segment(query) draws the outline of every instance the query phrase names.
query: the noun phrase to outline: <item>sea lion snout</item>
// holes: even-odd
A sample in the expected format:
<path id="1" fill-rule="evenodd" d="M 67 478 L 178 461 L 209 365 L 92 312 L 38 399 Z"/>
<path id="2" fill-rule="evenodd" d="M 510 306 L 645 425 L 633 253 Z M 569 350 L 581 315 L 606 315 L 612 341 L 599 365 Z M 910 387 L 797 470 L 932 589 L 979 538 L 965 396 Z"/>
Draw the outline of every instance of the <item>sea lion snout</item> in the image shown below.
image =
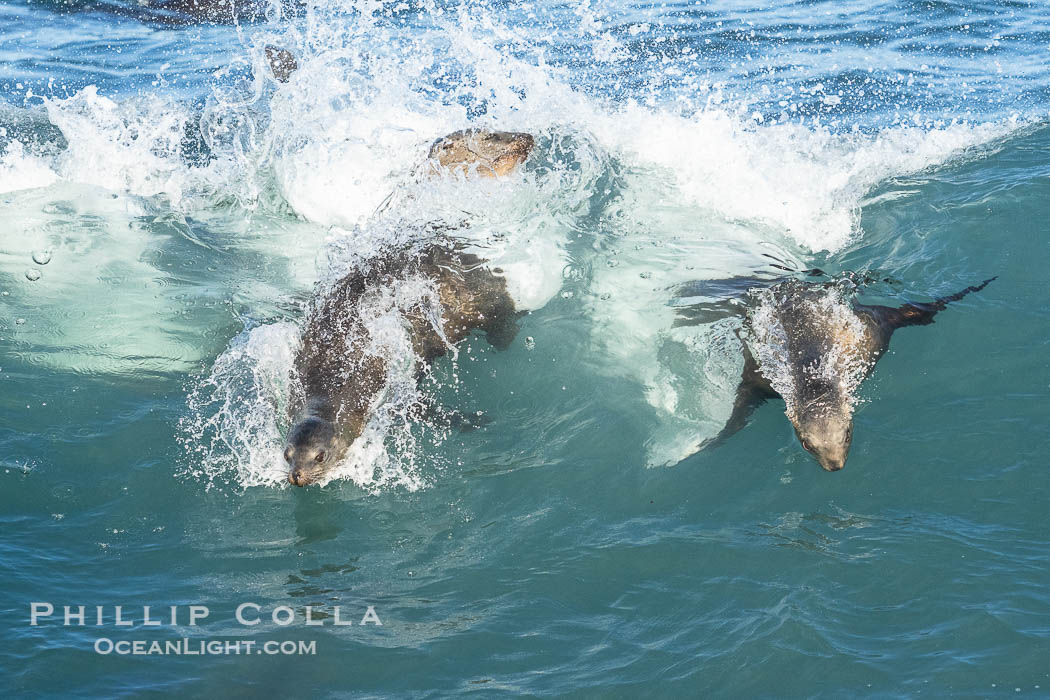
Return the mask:
<path id="1" fill-rule="evenodd" d="M 844 461 L 834 460 L 826 460 L 820 463 L 822 468 L 829 472 L 833 472 L 841 470 L 844 466 Z"/>
<path id="2" fill-rule="evenodd" d="M 825 407 L 807 414 L 794 421 L 798 439 L 803 448 L 810 454 L 826 472 L 835 472 L 843 469 L 846 463 L 852 442 L 852 421 L 849 407 L 845 404 L 833 410 Z"/>
<path id="3" fill-rule="evenodd" d="M 288 482 L 294 486 L 302 487 L 311 483 L 309 472 L 303 467 L 295 457 L 296 449 L 294 445 L 288 444 L 285 449 L 284 456 L 290 468 L 288 476 Z"/>
<path id="4" fill-rule="evenodd" d="M 837 472 L 844 468 L 848 454 L 849 447 L 849 443 L 835 442 L 829 440 L 819 447 L 814 446 L 811 442 L 807 440 L 802 441 L 803 446 L 814 458 L 823 469 L 828 472 Z"/>

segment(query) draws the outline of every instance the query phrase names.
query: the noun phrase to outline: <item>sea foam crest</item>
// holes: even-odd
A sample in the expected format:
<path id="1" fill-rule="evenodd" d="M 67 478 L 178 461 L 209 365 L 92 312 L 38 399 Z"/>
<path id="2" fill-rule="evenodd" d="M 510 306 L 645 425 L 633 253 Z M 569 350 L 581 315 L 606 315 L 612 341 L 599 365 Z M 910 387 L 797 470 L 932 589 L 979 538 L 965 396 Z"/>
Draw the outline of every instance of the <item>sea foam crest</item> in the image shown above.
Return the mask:
<path id="1" fill-rule="evenodd" d="M 57 158 L 57 170 L 66 180 L 87 182 L 113 190 L 144 196 L 165 195 L 175 206 L 181 201 L 186 181 L 186 168 L 179 157 L 188 114 L 174 99 L 155 96 L 139 97 L 120 102 L 99 94 L 96 86 L 89 86 L 67 99 L 46 99 L 44 104 L 49 120 L 61 130 L 69 146 Z"/>
<path id="2" fill-rule="evenodd" d="M 812 251 L 836 251 L 860 236 L 859 211 L 870 190 L 885 179 L 918 172 L 968 156 L 974 148 L 997 141 L 1023 125 L 1014 120 L 982 124 L 959 122 L 918 127 L 891 127 L 875 133 L 837 132 L 821 126 L 794 124 L 757 124 L 732 104 L 712 104 L 686 112 L 631 104 L 595 112 L 589 121 L 599 140 L 636 168 L 654 168 L 672 174 L 680 198 L 734 221 L 757 223 L 786 235 L 796 244 Z"/>
<path id="3" fill-rule="evenodd" d="M 30 152 L 21 141 L 14 139 L 9 142 L 0 153 L 0 194 L 25 189 L 33 189 L 50 185 L 58 180 L 58 175 L 50 166 L 46 159 Z"/>
<path id="4" fill-rule="evenodd" d="M 859 235 L 859 209 L 870 189 L 887 178 L 920 171 L 965 155 L 975 146 L 990 143 L 1023 126 L 1015 120 L 978 124 L 962 122 L 890 127 L 874 132 L 832 130 L 816 124 L 757 119 L 749 104 L 727 102 L 719 90 L 708 87 L 678 101 L 607 99 L 577 90 L 570 75 L 544 61 L 544 51 L 478 8 L 424 8 L 425 20 L 409 34 L 380 3 L 314 2 L 305 24 L 244 34 L 246 55 L 231 57 L 230 69 L 220 72 L 203 114 L 170 98 L 140 96 L 119 100 L 88 86 L 69 99 L 46 98 L 47 116 L 69 142 L 64 151 L 37 164 L 70 181 L 90 183 L 145 196 L 163 195 L 176 206 L 194 196 L 252 207 L 287 207 L 319 225 L 362 226 L 390 192 L 406 184 L 433 140 L 456 129 L 477 125 L 541 133 L 554 127 L 588 136 L 630 170 L 670 173 L 678 189 L 674 197 L 734 221 L 759 222 L 809 250 L 837 250 Z M 275 85 L 262 47 L 277 42 L 293 48 L 300 67 L 287 84 Z M 208 145 L 204 154 L 187 153 L 187 137 L 196 134 Z M 12 167 L 27 165 L 0 163 L 0 185 Z M 29 185 L 46 182 L 46 170 L 39 170 Z"/>

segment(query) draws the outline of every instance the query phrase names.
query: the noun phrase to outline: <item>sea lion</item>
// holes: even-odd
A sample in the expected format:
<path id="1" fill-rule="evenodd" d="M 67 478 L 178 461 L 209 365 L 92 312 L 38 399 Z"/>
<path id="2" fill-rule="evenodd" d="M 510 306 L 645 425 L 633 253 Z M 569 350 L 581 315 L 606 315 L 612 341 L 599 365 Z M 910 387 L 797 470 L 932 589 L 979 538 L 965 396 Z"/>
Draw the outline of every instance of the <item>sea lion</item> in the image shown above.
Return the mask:
<path id="1" fill-rule="evenodd" d="M 534 145 L 534 138 L 529 133 L 492 131 L 481 129 L 468 129 L 454 132 L 436 141 L 432 146 L 428 155 L 434 172 L 451 171 L 455 173 L 469 174 L 474 172 L 485 177 L 501 177 L 510 173 L 527 158 Z"/>
<path id="2" fill-rule="evenodd" d="M 428 157 L 431 174 L 443 174 L 447 172 L 468 175 L 475 173 L 484 177 L 502 177 L 508 175 L 527 158 L 534 145 L 534 139 L 531 134 L 520 132 L 508 132 L 474 128 L 454 132 L 436 140 L 429 150 Z M 292 51 L 273 45 L 263 47 L 273 76 L 279 83 L 287 83 L 298 68 L 298 63 Z"/>
<path id="3" fill-rule="evenodd" d="M 305 396 L 293 427 L 289 430 L 284 456 L 289 466 L 289 482 L 300 487 L 321 480 L 345 455 L 351 444 L 362 432 L 369 418 L 369 409 L 386 384 L 389 360 L 371 349 L 371 337 L 360 313 L 370 295 L 422 277 L 432 282 L 441 316 L 435 320 L 434 307 L 423 299 L 404 312 L 415 356 L 417 379 L 430 363 L 468 336 L 474 328 L 485 331 L 488 342 L 498 349 L 507 349 L 518 331 L 516 310 L 503 278 L 488 270 L 481 259 L 442 240 L 419 249 L 405 248 L 369 261 L 367 267 L 343 277 L 314 306 L 307 319 L 295 366 Z"/>
<path id="4" fill-rule="evenodd" d="M 271 45 L 266 45 L 264 50 L 272 72 L 275 78 L 278 82 L 285 83 L 289 81 L 291 76 L 298 68 L 298 63 L 293 53 L 289 50 Z"/>
<path id="5" fill-rule="evenodd" d="M 793 278 L 755 293 L 758 302 L 747 309 L 743 334 L 744 369 L 731 416 L 720 434 L 700 447 L 715 445 L 744 427 L 753 410 L 769 398 L 780 397 L 785 400 L 786 413 L 803 448 L 827 471 L 838 471 L 845 466 L 853 434 L 852 416 L 856 390 L 888 348 L 892 333 L 900 327 L 933 324 L 935 315 L 949 304 L 982 289 L 996 277 L 930 303 L 910 303 L 897 307 L 858 304 L 835 285 L 808 283 Z"/>
<path id="6" fill-rule="evenodd" d="M 342 278 L 313 306 L 307 318 L 301 348 L 294 363 L 305 394 L 287 438 L 284 456 L 289 465 L 289 482 L 300 487 L 320 480 L 342 459 L 367 422 L 370 407 L 387 382 L 387 359 L 370 350 L 370 334 L 361 316 L 361 304 L 370 295 L 413 278 L 426 278 L 436 288 L 438 315 L 421 301 L 405 313 L 417 365 L 417 374 L 476 329 L 484 330 L 489 342 L 499 350 L 508 347 L 518 331 L 515 304 L 499 271 L 490 271 L 483 260 L 456 247 L 451 240 L 441 239 L 421 247 L 406 247 L 368 261 L 364 267 Z M 525 161 L 533 144 L 531 135 L 473 131 L 470 138 L 476 139 L 481 153 L 503 173 Z M 446 166 L 453 168 L 462 164 L 449 158 Z M 437 143 L 464 138 L 453 134 Z"/>

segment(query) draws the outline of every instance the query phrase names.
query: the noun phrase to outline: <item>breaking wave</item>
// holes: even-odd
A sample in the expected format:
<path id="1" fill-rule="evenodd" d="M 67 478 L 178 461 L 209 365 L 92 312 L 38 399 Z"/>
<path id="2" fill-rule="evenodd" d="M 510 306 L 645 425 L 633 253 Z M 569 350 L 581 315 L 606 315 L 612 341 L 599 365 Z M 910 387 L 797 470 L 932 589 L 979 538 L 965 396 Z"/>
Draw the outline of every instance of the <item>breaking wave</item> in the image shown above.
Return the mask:
<path id="1" fill-rule="evenodd" d="M 183 100 L 160 88 L 122 97 L 88 85 L 68 97 L 27 95 L 25 107 L 0 112 L 0 212 L 10 217 L 29 199 L 43 209 L 68 200 L 70 189 L 119 193 L 124 210 L 105 204 L 113 246 L 140 250 L 133 273 L 93 281 L 152 320 L 136 325 L 134 358 L 113 347 L 93 371 L 134 371 L 149 356 L 151 371 L 178 372 L 215 356 L 215 345 L 185 340 L 183 295 L 142 294 L 143 284 L 196 289 L 210 311 L 225 303 L 251 318 L 280 318 L 281 323 L 251 327 L 232 340 L 190 392 L 191 417 L 183 425 L 195 472 L 228 477 L 244 485 L 275 483 L 284 467 L 277 446 L 287 419 L 283 413 L 302 297 L 359 261 L 438 226 L 450 231 L 504 273 L 519 309 L 540 310 L 568 286 L 581 291 L 572 303 L 592 329 L 593 365 L 638 383 L 658 418 L 651 442 L 650 463 L 672 463 L 689 453 L 725 419 L 739 366 L 731 321 L 711 327 L 679 325 L 672 290 L 679 284 L 751 273 L 766 252 L 801 266 L 818 251 L 836 251 L 859 240 L 859 211 L 872 188 L 889 178 L 920 172 L 992 147 L 1025 124 L 1018 118 L 979 123 L 914 119 L 877 130 L 851 129 L 759 110 L 713 81 L 694 78 L 691 93 L 609 95 L 577 85 L 568 68 L 547 60 L 547 45 L 475 6 L 410 8 L 363 2 L 311 2 L 298 18 L 237 27 L 235 52 L 213 75 L 204 100 Z M 428 177 L 423 166 L 432 141 L 465 126 L 529 131 L 538 145 L 523 171 L 499 182 Z M 420 486 L 426 480 L 417 467 L 386 466 L 416 453 L 402 418 L 379 412 L 357 467 L 345 472 L 356 483 Z M 43 229 L 26 224 L 18 251 L 0 254 L 0 275 L 21 280 L 33 249 L 48 249 L 89 277 L 92 260 L 75 261 L 68 244 L 75 221 Z M 41 348 L 60 327 L 72 346 L 103 346 L 84 325 L 64 325 L 57 303 L 14 331 L 15 341 Z M 573 15 L 602 66 L 629 60 L 617 39 L 592 33 L 593 13 L 585 9 Z M 184 253 L 154 252 L 159 230 L 187 245 L 229 257 L 172 273 Z M 265 45 L 288 46 L 300 66 L 287 83 L 277 83 L 265 62 Z M 104 205 L 85 195 L 77 199 L 81 218 Z M 632 41 L 660 28 L 632 24 Z M 45 276 L 22 291 L 32 295 L 53 282 Z M 194 276 L 203 267 L 217 272 L 211 283 Z M 58 365 L 70 358 L 55 352 L 47 360 Z M 167 321 L 152 313 L 162 301 Z"/>

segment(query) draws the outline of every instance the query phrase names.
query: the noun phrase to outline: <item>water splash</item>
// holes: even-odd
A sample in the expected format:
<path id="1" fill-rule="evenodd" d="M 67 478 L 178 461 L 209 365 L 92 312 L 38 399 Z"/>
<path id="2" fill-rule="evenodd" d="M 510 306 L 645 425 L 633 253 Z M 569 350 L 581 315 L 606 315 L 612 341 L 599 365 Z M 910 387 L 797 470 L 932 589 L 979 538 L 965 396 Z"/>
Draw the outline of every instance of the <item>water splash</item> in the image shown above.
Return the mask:
<path id="1" fill-rule="evenodd" d="M 284 438 L 305 396 L 294 362 L 302 344 L 299 326 L 288 321 L 251 328 L 238 336 L 214 363 L 211 372 L 196 383 L 189 395 L 189 414 L 181 423 L 182 443 L 194 464 L 183 470 L 184 477 L 205 480 L 212 484 L 233 484 L 241 487 L 286 485 L 288 469 L 283 457 Z M 317 483 L 322 486 L 334 480 L 348 480 L 369 491 L 398 487 L 416 491 L 427 484 L 419 461 L 423 444 L 438 445 L 448 436 L 449 427 L 440 410 L 431 411 L 427 367 L 419 381 L 420 358 L 415 353 L 407 314 L 420 312 L 440 334 L 442 324 L 438 293 L 431 279 L 414 276 L 368 290 L 347 313 L 355 315 L 367 332 L 367 343 L 349 348 L 345 363 L 348 368 L 357 366 L 358 355 L 383 358 L 386 370 L 386 383 L 369 405 L 367 425 L 342 462 Z M 331 282 L 322 284 L 317 298 L 322 298 Z"/>
<path id="2" fill-rule="evenodd" d="M 801 401 L 810 399 L 801 395 L 800 384 L 831 386 L 851 411 L 860 400 L 857 391 L 877 360 L 866 349 L 871 331 L 854 310 L 851 301 L 852 287 L 846 283 L 817 287 L 790 281 L 773 287 L 752 292 L 753 302 L 745 328 L 747 341 L 762 374 L 785 401 L 787 415 L 794 420 L 800 415 Z M 810 350 L 814 344 L 817 352 L 801 353 L 800 348 Z"/>
<path id="3" fill-rule="evenodd" d="M 52 184 L 58 180 L 58 176 L 54 171 L 45 157 L 35 154 L 25 144 L 18 140 L 11 140 L 4 149 L 0 158 L 0 193 L 6 193 L 24 189 L 31 189 L 45 187 Z"/>
<path id="4" fill-rule="evenodd" d="M 284 322 L 246 330 L 231 341 L 229 348 L 215 360 L 210 372 L 191 391 L 188 399 L 189 413 L 180 423 L 181 440 L 193 463 L 182 470 L 183 476 L 215 483 L 236 483 L 244 486 L 271 485 L 282 481 L 286 476 L 282 453 L 283 447 L 282 436 L 288 425 L 288 405 L 294 389 L 292 374 L 294 355 L 299 342 L 299 330 L 295 324 Z"/>
<path id="5" fill-rule="evenodd" d="M 179 157 L 189 113 L 171 97 L 152 95 L 119 102 L 99 94 L 96 86 L 89 86 L 68 99 L 45 99 L 44 104 L 49 120 L 61 131 L 69 146 L 56 157 L 55 169 L 65 180 L 93 184 L 110 190 L 144 196 L 164 195 L 176 208 L 181 201 L 186 183 L 186 169 Z"/>

